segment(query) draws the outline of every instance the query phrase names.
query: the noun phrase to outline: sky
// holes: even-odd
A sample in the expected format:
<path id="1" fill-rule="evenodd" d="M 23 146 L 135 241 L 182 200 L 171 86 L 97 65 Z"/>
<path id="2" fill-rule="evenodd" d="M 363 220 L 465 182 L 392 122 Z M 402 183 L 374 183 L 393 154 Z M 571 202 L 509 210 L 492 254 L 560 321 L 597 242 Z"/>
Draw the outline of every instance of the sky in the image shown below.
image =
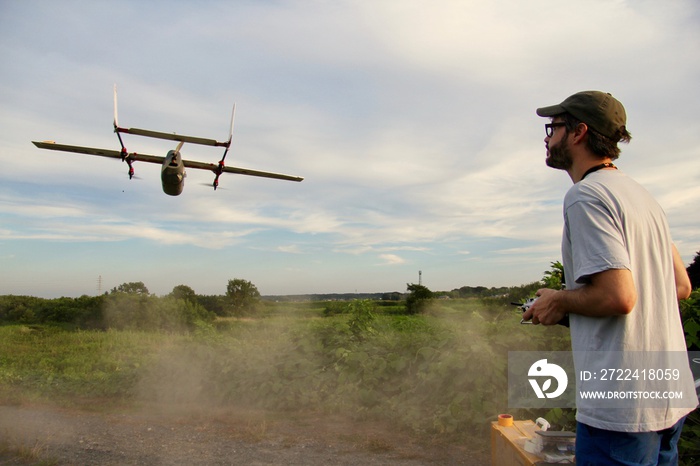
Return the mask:
<path id="1" fill-rule="evenodd" d="M 128 282 L 143 282 L 152 294 L 164 295 L 183 284 L 204 295 L 224 294 L 229 279 L 250 280 L 263 295 L 405 291 L 408 283 L 421 283 L 436 292 L 467 286 L 515 286 L 539 280 L 561 256 L 562 199 L 572 182 L 566 173 L 545 167 L 544 120 L 535 114 L 535 108 L 555 104 L 577 91 L 595 89 L 613 93 L 626 107 L 632 140 L 615 164 L 650 190 L 666 211 L 673 238 L 687 265 L 700 248 L 700 4 L 696 0 L 553 2 L 549 0 L 429 1 L 64 1 L 0 0 L 0 293 L 47 297 L 96 295 Z M 158 165 L 135 163 L 137 179 L 129 180 L 126 165 L 118 160 L 37 149 L 30 142 L 36 140 L 117 150 L 121 147 L 113 130 L 113 85 L 119 90 L 119 125 L 224 140 L 228 137 L 231 108 L 236 103 L 236 118 L 228 165 L 305 177 L 302 183 L 224 174 L 215 193 L 212 173 L 189 169 L 183 194 L 175 198 L 162 193 Z M 127 150 L 163 156 L 176 143 L 126 134 Z M 220 148 L 184 144 L 183 158 L 214 163 L 224 154 Z"/>

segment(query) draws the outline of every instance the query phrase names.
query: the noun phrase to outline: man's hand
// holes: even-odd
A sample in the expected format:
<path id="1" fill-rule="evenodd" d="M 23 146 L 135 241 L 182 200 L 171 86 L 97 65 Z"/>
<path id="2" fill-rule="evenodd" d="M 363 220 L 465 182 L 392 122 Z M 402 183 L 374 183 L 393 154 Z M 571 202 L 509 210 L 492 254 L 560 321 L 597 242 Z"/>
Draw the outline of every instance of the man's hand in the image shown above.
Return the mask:
<path id="1" fill-rule="evenodd" d="M 558 306 L 555 297 L 560 291 L 546 288 L 541 288 L 536 293 L 537 299 L 523 315 L 522 318 L 526 321 L 531 319 L 533 324 L 552 325 L 556 325 L 563 319 L 567 312 Z"/>
<path id="2" fill-rule="evenodd" d="M 523 320 L 531 319 L 533 324 L 555 325 L 567 314 L 578 314 L 593 317 L 602 317 L 619 316 L 631 313 L 636 303 L 637 295 L 632 276 L 628 269 L 610 269 L 591 276 L 588 284 L 575 290 L 556 290 L 544 288 L 540 289 L 535 294 L 539 297 L 523 315 Z"/>

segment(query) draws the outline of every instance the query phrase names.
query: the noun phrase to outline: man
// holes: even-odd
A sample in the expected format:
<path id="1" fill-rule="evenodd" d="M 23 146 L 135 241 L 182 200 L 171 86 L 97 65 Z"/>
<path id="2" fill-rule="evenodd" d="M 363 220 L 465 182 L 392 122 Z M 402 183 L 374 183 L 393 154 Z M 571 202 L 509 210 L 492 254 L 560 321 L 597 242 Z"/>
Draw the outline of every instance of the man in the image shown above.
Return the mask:
<path id="1" fill-rule="evenodd" d="M 537 115 L 552 118 L 546 126 L 547 166 L 567 172 L 574 184 L 565 196 L 562 252 L 566 290 L 539 289 L 538 298 L 523 317 L 535 324 L 554 325 L 569 315 L 572 346 L 577 374 L 593 358 L 609 360 L 612 368 L 619 363 L 619 354 L 652 354 L 678 354 L 687 350 L 677 300 L 687 298 L 691 290 L 690 282 L 679 254 L 672 242 L 664 212 L 646 190 L 615 167 L 613 162 L 619 155 L 618 142 L 629 142 L 631 137 L 627 130 L 625 108 L 612 95 L 597 91 L 583 91 L 570 96 L 560 104 L 537 109 Z M 602 409 L 596 403 L 580 398 L 577 402 L 577 433 L 576 458 L 579 465 L 599 464 L 652 465 L 677 463 L 677 443 L 685 416 L 697 406 L 697 398 L 688 364 L 680 370 L 681 381 L 669 381 L 664 388 L 684 391 L 684 407 L 671 406 L 648 408 L 644 400 L 617 404 L 615 409 Z M 586 386 L 595 388 L 610 387 L 598 378 Z M 581 390 L 584 381 L 577 380 L 577 390 Z M 627 380 L 621 387 L 630 389 Z"/>

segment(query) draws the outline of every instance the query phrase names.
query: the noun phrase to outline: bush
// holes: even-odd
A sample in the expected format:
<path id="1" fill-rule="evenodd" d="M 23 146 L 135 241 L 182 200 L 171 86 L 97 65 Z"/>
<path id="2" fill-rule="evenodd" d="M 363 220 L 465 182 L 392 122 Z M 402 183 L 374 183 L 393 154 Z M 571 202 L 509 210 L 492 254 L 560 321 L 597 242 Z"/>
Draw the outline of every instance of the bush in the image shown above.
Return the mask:
<path id="1" fill-rule="evenodd" d="M 23 296 L 9 296 L 0 296 L 0 322 L 31 324 L 44 324 L 49 323 L 68 324 L 82 328 L 99 328 L 102 320 L 102 306 L 103 296 L 92 297 L 84 295 L 78 298 L 69 298 L 47 299 Z"/>
<path id="2" fill-rule="evenodd" d="M 162 298 L 141 294 L 114 293 L 105 298 L 104 309 L 105 327 L 121 330 L 160 330 L 178 332 L 195 330 L 197 322 L 213 322 L 215 315 L 196 303 L 186 300 L 169 297 Z"/>
<path id="3" fill-rule="evenodd" d="M 420 313 L 424 312 L 429 302 L 433 297 L 433 293 L 425 286 L 413 284 L 408 284 L 407 287 L 409 293 L 406 299 L 406 313 L 410 315 L 420 314 Z"/>
<path id="4" fill-rule="evenodd" d="M 359 341 L 374 333 L 372 326 L 375 316 L 374 312 L 376 307 L 373 301 L 369 300 L 354 300 L 349 306 L 351 315 L 348 323 L 349 329 L 354 338 Z"/>
<path id="5" fill-rule="evenodd" d="M 700 413 L 695 409 L 686 419 L 681 437 L 678 445 L 681 465 L 696 465 L 700 460 Z M 700 351 L 700 289 L 694 289 L 689 298 L 680 302 L 683 325 L 685 333 L 686 341 L 689 351 Z"/>
<path id="6" fill-rule="evenodd" d="M 694 289 L 689 298 L 680 302 L 682 320 L 685 333 L 686 341 L 689 351 L 700 351 L 700 289 Z"/>
<path id="7" fill-rule="evenodd" d="M 349 308 L 345 302 L 334 301 L 330 301 L 325 304 L 323 311 L 323 315 L 327 317 L 341 314 L 349 312 Z"/>

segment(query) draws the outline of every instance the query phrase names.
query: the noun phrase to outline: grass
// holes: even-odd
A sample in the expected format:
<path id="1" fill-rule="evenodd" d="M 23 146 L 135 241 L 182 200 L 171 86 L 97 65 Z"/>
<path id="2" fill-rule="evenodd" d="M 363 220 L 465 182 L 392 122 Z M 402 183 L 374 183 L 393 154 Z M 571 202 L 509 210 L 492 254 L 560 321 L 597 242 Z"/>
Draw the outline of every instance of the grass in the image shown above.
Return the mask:
<path id="1" fill-rule="evenodd" d="M 12 444 L 6 439 L 0 439 L 0 464 L 5 464 L 4 459 L 7 458 L 8 464 L 20 464 L 15 461 L 21 461 L 26 464 L 36 466 L 52 466 L 58 463 L 55 459 L 45 457 L 46 450 L 46 446 L 37 440 L 32 444 L 18 443 L 20 444 Z"/>
<path id="2" fill-rule="evenodd" d="M 201 404 L 215 408 L 238 404 L 278 412 L 315 412 L 348 416 L 354 419 L 388 421 L 399 429 L 422 435 L 460 437 L 483 434 L 488 423 L 507 408 L 506 360 L 508 350 L 568 349 L 567 331 L 520 326 L 518 313 L 505 306 L 485 307 L 476 300 L 439 301 L 425 316 L 386 315 L 378 311 L 359 325 L 352 325 L 352 314 L 322 318 L 322 308 L 310 309 L 278 302 L 261 319 L 223 319 L 190 334 L 128 331 L 69 331 L 56 327 L 11 325 L 0 327 L 0 401 L 50 400 L 70 404 L 95 399 L 101 407 L 155 403 L 175 405 Z"/>
<path id="3" fill-rule="evenodd" d="M 177 336 L 154 333 L 127 332 L 65 331 L 58 327 L 2 326 L 0 330 L 0 386 L 19 388 L 35 396 L 51 398 L 58 397 L 123 397 L 128 395 L 141 367 L 148 362 L 157 348 L 177 344 Z"/>

